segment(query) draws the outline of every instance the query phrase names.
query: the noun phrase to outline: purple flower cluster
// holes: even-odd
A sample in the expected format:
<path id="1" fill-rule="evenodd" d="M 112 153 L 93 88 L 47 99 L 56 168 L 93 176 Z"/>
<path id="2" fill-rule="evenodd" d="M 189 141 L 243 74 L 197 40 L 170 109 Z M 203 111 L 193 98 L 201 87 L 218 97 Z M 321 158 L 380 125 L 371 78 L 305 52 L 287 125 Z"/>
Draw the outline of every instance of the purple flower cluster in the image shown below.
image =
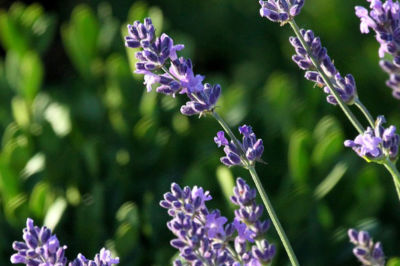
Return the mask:
<path id="1" fill-rule="evenodd" d="M 28 266 L 63 266 L 67 265 L 67 259 L 65 256 L 65 251 L 68 246 L 61 246 L 56 236 L 52 234 L 51 230 L 44 226 L 40 228 L 34 225 L 33 219 L 28 218 L 26 224 L 26 228 L 23 229 L 23 236 L 24 242 L 16 241 L 13 244 L 13 249 L 18 252 L 11 256 L 11 264 L 24 264 Z M 100 252 L 100 254 L 96 254 L 94 261 L 88 260 L 81 254 L 73 261 L 68 264 L 70 266 L 109 266 L 119 263 L 119 258 L 111 258 L 111 252 L 103 248 Z"/>
<path id="2" fill-rule="evenodd" d="M 347 104 L 353 104 L 355 99 L 357 98 L 357 91 L 355 81 L 352 75 L 348 74 L 343 78 L 334 65 L 328 54 L 326 48 L 322 46 L 320 38 L 315 36 L 312 30 L 307 30 L 301 29 L 300 31 L 311 53 L 311 55 L 317 62 L 319 66 L 327 77 L 328 77 L 342 100 Z M 293 60 L 301 69 L 306 70 L 305 78 L 316 83 L 319 87 L 324 87 L 324 92 L 328 94 L 327 99 L 328 103 L 335 105 L 337 104 L 335 97 L 330 92 L 330 90 L 320 74 L 314 66 L 310 56 L 305 48 L 297 37 L 290 37 L 289 40 L 292 45 L 295 49 L 296 53 L 292 58 Z"/>
<path id="3" fill-rule="evenodd" d="M 304 4 L 305 0 L 270 0 L 264 1 L 260 0 L 259 2 L 261 6 L 260 11 L 261 17 L 265 17 L 274 22 L 284 23 L 288 21 L 299 14 Z"/>
<path id="4" fill-rule="evenodd" d="M 185 105 L 181 107 L 181 112 L 185 115 L 191 115 L 200 114 L 213 110 L 221 93 L 221 89 L 219 85 L 203 84 L 204 76 L 194 74 L 191 60 L 177 56 L 177 52 L 183 49 L 184 45 L 174 45 L 173 39 L 163 33 L 160 37 L 156 37 L 154 27 L 150 18 L 146 18 L 143 23 L 136 21 L 131 25 L 128 25 L 129 36 L 125 36 L 125 45 L 130 48 L 140 48 L 141 50 L 135 53 L 137 60 L 135 73 L 144 74 L 144 82 L 148 92 L 152 91 L 153 85 L 157 85 L 156 92 L 168 95 L 175 97 L 176 93 L 186 94 L 190 100 Z"/>
<path id="5" fill-rule="evenodd" d="M 222 163 L 228 166 L 239 165 L 243 166 L 247 164 L 242 160 L 247 160 L 251 165 L 256 161 L 262 162 L 261 157 L 263 153 L 264 149 L 263 142 L 261 139 L 257 139 L 253 131 L 251 126 L 244 125 L 239 127 L 239 131 L 241 135 L 243 135 L 242 143 L 239 143 L 240 147 L 238 147 L 233 140 L 229 142 L 225 136 L 223 131 L 219 131 L 214 139 L 215 143 L 219 146 L 224 146 L 224 151 L 226 155 L 220 159 Z M 245 156 L 241 156 L 242 153 Z"/>
<path id="6" fill-rule="evenodd" d="M 388 87 L 392 88 L 394 97 L 400 100 L 400 6 L 398 2 L 393 2 L 392 0 L 388 0 L 383 3 L 379 0 L 367 0 L 370 4 L 370 11 L 361 6 L 355 6 L 356 15 L 361 19 L 360 28 L 361 32 L 367 34 L 371 28 L 376 34 L 376 40 L 380 43 L 379 53 L 380 59 L 381 57 L 380 65 L 384 71 L 390 75 L 389 79 L 386 83 Z M 385 54 L 390 54 L 393 58 L 391 61 L 384 59 Z"/>
<path id="7" fill-rule="evenodd" d="M 234 223 L 239 235 L 235 239 L 235 246 L 242 258 L 248 258 L 253 257 L 263 265 L 264 265 L 270 262 L 274 256 L 276 251 L 274 246 L 261 237 L 266 233 L 270 226 L 269 220 L 261 221 L 260 219 L 263 213 L 263 206 L 256 203 L 256 189 L 252 188 L 241 178 L 237 178 L 235 187 L 234 188 L 234 194 L 231 198 L 232 202 L 240 208 L 235 211 L 235 218 Z M 252 239 L 260 241 L 261 245 L 253 245 L 250 251 L 246 249 L 246 240 L 253 243 Z"/>
<path id="8" fill-rule="evenodd" d="M 167 224 L 168 228 L 172 231 L 176 238 L 170 241 L 171 245 L 179 250 L 181 258 L 185 260 L 189 265 L 233 265 L 237 266 L 242 265 L 264 265 L 271 260 L 275 254 L 275 248 L 265 240 L 261 240 L 262 236 L 269 228 L 269 221 L 260 222 L 260 220 L 263 210 L 261 206 L 255 204 L 256 191 L 250 188 L 241 178 L 237 178 L 237 185 L 234 189 L 234 195 L 231 200 L 241 208 L 235 212 L 235 218 L 232 223 L 228 223 L 228 219 L 220 214 L 220 210 L 209 211 L 205 203 L 212 199 L 208 191 L 204 191 L 203 188 L 195 187 L 191 188 L 187 187 L 182 188 L 174 182 L 171 186 L 171 191 L 164 194 L 164 199 L 159 203 L 162 207 L 168 209 L 168 213 L 172 218 Z M 174 261 L 174 265 L 183 265 L 180 259 Z M 253 245 L 256 241 L 258 245 Z"/>
<path id="9" fill-rule="evenodd" d="M 353 229 L 348 230 L 348 235 L 351 243 L 355 245 L 353 252 L 357 258 L 363 265 L 367 265 L 384 266 L 385 264 L 385 258 L 382 246 L 380 242 L 374 243 L 367 231 L 357 231 Z"/>
<path id="10" fill-rule="evenodd" d="M 396 127 L 392 125 L 388 128 L 384 128 L 383 125 L 386 121 L 384 116 L 379 116 L 376 121 L 374 130 L 369 126 L 364 133 L 357 136 L 354 141 L 352 140 L 346 140 L 344 144 L 346 147 L 350 147 L 360 156 L 367 159 L 372 160 L 380 160 L 384 158 L 388 158 L 393 161 L 397 160 L 398 154 L 399 144 L 400 138 L 398 134 L 396 134 Z"/>

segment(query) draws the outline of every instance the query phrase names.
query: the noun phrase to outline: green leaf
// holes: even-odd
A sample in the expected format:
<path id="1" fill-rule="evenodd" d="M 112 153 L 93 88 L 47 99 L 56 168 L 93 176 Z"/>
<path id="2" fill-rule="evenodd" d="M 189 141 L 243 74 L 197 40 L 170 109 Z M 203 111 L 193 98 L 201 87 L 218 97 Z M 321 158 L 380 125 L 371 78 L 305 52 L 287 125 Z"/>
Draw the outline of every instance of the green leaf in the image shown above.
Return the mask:
<path id="1" fill-rule="evenodd" d="M 34 187 L 31 193 L 29 201 L 29 207 L 35 217 L 39 217 L 41 220 L 45 215 L 46 211 L 50 201 L 52 199 L 52 195 L 51 188 L 47 183 L 43 182 L 38 182 Z"/>
<path id="2" fill-rule="evenodd" d="M 25 167 L 21 172 L 21 177 L 26 179 L 35 174 L 42 171 L 45 167 L 46 161 L 45 155 L 43 153 L 39 152 L 40 153 L 35 154 L 27 163 Z"/>
<path id="3" fill-rule="evenodd" d="M 389 260 L 386 265 L 387 266 L 400 266 L 400 258 L 396 257 L 394 258 L 389 259 Z"/>
<path id="4" fill-rule="evenodd" d="M 28 44 L 22 33 L 18 31 L 17 23 L 11 18 L 9 16 L 4 10 L 0 10 L 0 38 L 2 45 L 5 50 L 12 50 L 17 52 L 21 54 L 25 52 L 28 48 Z"/>
<path id="5" fill-rule="evenodd" d="M 28 128 L 28 127 L 30 123 L 30 113 L 29 108 L 26 102 L 20 97 L 17 96 L 13 98 L 11 103 L 13 115 L 16 122 L 20 127 L 24 128 Z"/>
<path id="6" fill-rule="evenodd" d="M 47 108 L 44 114 L 45 118 L 49 122 L 57 136 L 62 137 L 67 136 L 70 132 L 72 127 L 71 123 L 69 107 L 65 105 L 58 103 L 52 102 Z"/>
<path id="7" fill-rule="evenodd" d="M 235 185 L 235 181 L 232 173 L 228 167 L 223 166 L 219 166 L 216 171 L 217 179 L 222 190 L 224 196 L 228 203 L 231 203 L 230 198 L 233 194 L 233 188 Z"/>
<path id="8" fill-rule="evenodd" d="M 289 160 L 289 170 L 295 182 L 302 184 L 306 184 L 309 178 L 310 164 L 310 156 L 309 147 L 311 140 L 311 136 L 308 131 L 304 130 L 298 130 L 292 134 L 290 138 L 289 149 L 289 154 L 288 152 Z"/>
<path id="9" fill-rule="evenodd" d="M 61 32 L 63 43 L 70 58 L 73 63 L 84 79 L 85 78 L 89 79 L 94 75 L 92 67 L 94 66 L 96 56 L 98 55 L 98 48 L 97 44 L 99 33 L 99 23 L 90 7 L 82 4 L 75 7 L 72 13 L 70 23 L 62 25 Z"/>
<path id="10" fill-rule="evenodd" d="M 340 154 L 343 149 L 344 136 L 340 126 L 336 119 L 329 116 L 324 116 L 318 123 L 313 133 L 313 137 L 315 138 L 316 142 L 312 155 L 312 160 L 314 164 L 320 167 L 328 166 L 330 161 Z"/>
<path id="11" fill-rule="evenodd" d="M 121 256 L 125 256 L 134 249 L 137 244 L 138 239 L 140 231 L 140 222 L 138 208 L 134 203 L 130 202 L 126 202 L 118 209 L 116 216 L 117 221 L 120 223 L 117 229 L 115 236 L 115 248 Z"/>
<path id="12" fill-rule="evenodd" d="M 63 214 L 66 209 L 67 205 L 67 200 L 63 197 L 58 197 L 54 202 L 49 208 L 45 216 L 44 221 L 44 225 L 53 230 L 54 230 L 57 225 L 61 219 Z"/>
<path id="13" fill-rule="evenodd" d="M 317 186 L 314 192 L 314 196 L 319 200 L 326 196 L 335 186 L 345 174 L 348 168 L 348 166 L 346 162 L 339 162 L 339 163 L 335 165 L 335 166 L 325 179 Z"/>
<path id="14" fill-rule="evenodd" d="M 21 61 L 20 68 L 21 68 L 20 75 L 21 73 L 20 79 L 19 90 L 24 97 L 27 102 L 32 102 L 41 87 L 44 74 L 43 66 L 41 61 L 38 55 L 34 52 L 28 52 L 24 54 L 24 55 Z"/>

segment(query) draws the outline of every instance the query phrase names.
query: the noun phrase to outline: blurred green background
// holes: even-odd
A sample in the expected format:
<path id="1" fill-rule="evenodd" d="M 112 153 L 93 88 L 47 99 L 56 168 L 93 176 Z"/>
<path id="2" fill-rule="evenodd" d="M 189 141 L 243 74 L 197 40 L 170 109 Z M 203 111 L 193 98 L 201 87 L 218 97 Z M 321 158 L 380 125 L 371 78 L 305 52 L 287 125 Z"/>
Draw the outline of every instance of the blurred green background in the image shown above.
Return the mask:
<path id="1" fill-rule="evenodd" d="M 169 217 L 158 203 L 172 182 L 190 186 L 199 185 L 210 191 L 214 198 L 209 208 L 220 208 L 225 216 L 233 217 L 232 207 L 228 199 L 231 193 L 234 177 L 241 176 L 250 181 L 248 173 L 238 168 L 225 168 L 218 162 L 223 153 L 212 141 L 219 127 L 211 118 L 185 117 L 179 113 L 179 106 L 185 102 L 184 97 L 172 98 L 145 92 L 142 76 L 133 75 L 134 51 L 126 51 L 123 42 L 127 24 L 150 15 L 159 33 L 166 32 L 177 42 L 187 45 L 182 55 L 192 58 L 196 73 L 206 74 L 206 82 L 222 84 L 223 91 L 218 110 L 234 128 L 243 123 L 252 125 L 258 137 L 264 138 L 265 147 L 264 160 L 269 163 L 257 168 L 302 265 L 357 265 L 345 232 L 350 227 L 369 230 L 374 237 L 382 241 L 388 257 L 400 256 L 400 209 L 390 175 L 381 167 L 367 163 L 342 146 L 345 138 L 354 138 L 356 134 L 339 109 L 327 104 L 321 90 L 302 78 L 303 74 L 291 60 L 293 50 L 287 41 L 291 30 L 258 17 L 258 1 L 229 0 L 73 1 L 19 2 L 0 0 L 0 133 L 0 265 L 9 265 L 12 240 L 20 240 L 26 217 L 53 228 L 61 242 L 68 245 L 67 255 L 71 260 L 80 251 L 90 258 L 104 245 L 121 258 L 121 265 L 167 265 L 176 252 L 168 245 L 172 235 L 165 226 Z M 303 27 L 312 28 L 321 38 L 342 74 L 352 73 L 356 78 L 360 97 L 374 115 L 385 114 L 389 122 L 400 126 L 399 102 L 391 97 L 391 90 L 383 85 L 387 77 L 378 66 L 377 44 L 372 35 L 362 36 L 359 31 L 359 22 L 354 13 L 354 4 L 368 5 L 365 0 L 308 0 L 297 22 Z M 278 246 L 278 254 L 273 265 L 288 265 L 288 260 L 275 232 L 272 228 L 266 237 Z M 395 258 L 388 265 L 399 265 Z"/>

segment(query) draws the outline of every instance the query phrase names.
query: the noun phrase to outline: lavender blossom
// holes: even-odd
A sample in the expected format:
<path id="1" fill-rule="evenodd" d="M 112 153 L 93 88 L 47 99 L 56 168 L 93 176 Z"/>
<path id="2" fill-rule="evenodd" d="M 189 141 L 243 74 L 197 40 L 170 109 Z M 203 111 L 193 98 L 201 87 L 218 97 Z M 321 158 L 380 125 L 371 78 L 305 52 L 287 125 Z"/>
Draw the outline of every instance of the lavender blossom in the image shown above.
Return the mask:
<path id="1" fill-rule="evenodd" d="M 220 85 L 203 84 L 204 76 L 194 73 L 191 60 L 182 57 L 178 57 L 177 52 L 183 49 L 183 45 L 175 45 L 172 39 L 167 35 L 163 33 L 160 37 L 155 37 L 155 30 L 150 18 L 146 18 L 143 24 L 136 20 L 132 25 L 128 25 L 129 36 L 125 36 L 125 45 L 129 48 L 141 48 L 135 55 L 138 60 L 136 67 L 135 73 L 144 75 L 144 82 L 148 92 L 152 91 L 154 85 L 156 88 L 156 92 L 168 95 L 175 97 L 177 93 L 182 94 L 186 94 L 190 101 L 180 108 L 183 115 L 189 115 L 201 114 L 213 111 L 221 92 Z"/>
<path id="2" fill-rule="evenodd" d="M 275 246 L 270 244 L 265 240 L 262 239 L 264 235 L 270 226 L 269 220 L 261 221 L 260 219 L 263 213 L 263 206 L 256 203 L 256 190 L 250 188 L 248 184 L 241 178 L 237 178 L 235 187 L 234 188 L 234 194 L 231 198 L 232 202 L 240 208 L 235 211 L 235 218 L 234 225 L 238 232 L 238 235 L 235 240 L 236 245 L 240 245 L 246 241 L 250 242 L 259 241 L 258 245 L 253 245 L 251 248 L 252 257 L 258 261 L 263 263 L 267 263 L 271 261 L 275 254 Z M 246 251 L 241 253 L 246 254 Z"/>
<path id="3" fill-rule="evenodd" d="M 111 257 L 111 253 L 110 251 L 105 249 L 105 248 L 100 249 L 100 253 L 96 254 L 94 260 L 89 260 L 85 258 L 82 254 L 78 254 L 77 258 L 72 262 L 68 264 L 70 265 L 68 266 L 110 266 L 114 264 L 118 264 L 119 262 L 119 258 L 113 258 Z"/>
<path id="4" fill-rule="evenodd" d="M 218 211 L 209 212 L 204 202 L 212 199 L 208 191 L 204 192 L 202 188 L 195 187 L 191 190 L 188 186 L 183 189 L 174 182 L 171 186 L 171 192 L 164 193 L 164 199 L 160 203 L 161 206 L 168 209 L 168 214 L 174 218 L 166 224 L 173 233 L 177 237 L 171 241 L 171 245 L 180 250 L 180 256 L 192 264 L 189 265 L 199 265 L 205 261 L 209 264 L 222 264 L 232 259 L 227 249 L 220 243 L 224 243 L 233 232 L 232 226 L 223 226 L 227 221 L 226 217 L 222 217 Z M 179 266 L 179 261 L 175 263 Z"/>
<path id="5" fill-rule="evenodd" d="M 379 51 L 379 55 L 381 59 L 380 64 L 383 70 L 389 74 L 390 76 L 386 83 L 388 87 L 392 88 L 394 97 L 400 100 L 400 6 L 398 2 L 394 2 L 390 0 L 383 2 L 379 0 L 367 0 L 370 4 L 370 11 L 360 5 L 355 7 L 356 16 L 360 18 L 360 27 L 361 33 L 368 34 L 371 28 L 376 34 L 376 39 L 380 45 Z M 394 57 L 391 61 L 384 59 L 386 53 Z"/>
<path id="6" fill-rule="evenodd" d="M 261 17 L 265 17 L 274 22 L 284 23 L 291 19 L 299 14 L 304 4 L 304 0 L 274 0 L 262 1 L 260 0 L 259 2 L 261 6 L 260 13 Z"/>
<path id="7" fill-rule="evenodd" d="M 313 31 L 301 29 L 300 32 L 304 38 L 305 41 L 310 49 L 311 55 L 317 62 L 319 66 L 329 79 L 342 100 L 347 104 L 352 105 L 357 98 L 357 91 L 355 81 L 352 75 L 348 74 L 343 78 L 337 70 L 328 54 L 326 48 L 322 46 L 320 39 L 314 35 Z M 330 92 L 330 90 L 318 71 L 314 66 L 311 58 L 306 49 L 297 37 L 291 37 L 288 39 L 297 52 L 292 58 L 293 60 L 301 69 L 306 70 L 305 78 L 316 83 L 319 87 L 324 87 L 324 92 L 328 94 L 327 98 L 327 102 L 334 105 L 338 104 L 335 98 Z"/>
<path id="8" fill-rule="evenodd" d="M 26 224 L 26 228 L 23 229 L 23 236 L 24 242 L 16 241 L 13 244 L 13 249 L 18 252 L 11 256 L 11 264 L 25 264 L 29 266 L 36 266 L 41 265 L 45 266 L 49 265 L 62 266 L 66 265 L 67 261 L 65 254 L 66 246 L 61 246 L 56 236 L 52 234 L 51 230 L 44 226 L 40 228 L 34 225 L 33 219 L 28 218 Z"/>
<path id="9" fill-rule="evenodd" d="M 348 235 L 351 243 L 355 244 L 355 248 L 353 249 L 353 253 L 362 264 L 364 265 L 385 266 L 385 260 L 384 255 L 383 248 L 380 242 L 374 243 L 368 232 L 364 231 L 357 231 L 353 229 L 348 230 Z"/>
<path id="10" fill-rule="evenodd" d="M 397 160 L 398 154 L 398 150 L 400 137 L 396 132 L 396 127 L 392 125 L 388 128 L 385 129 L 382 125 L 386 122 L 384 116 L 379 116 L 375 123 L 375 131 L 369 126 L 364 133 L 357 136 L 354 141 L 350 140 L 346 140 L 344 144 L 346 147 L 350 147 L 361 157 L 365 158 L 369 160 L 376 160 L 378 161 L 385 158 L 388 158 L 393 161 Z"/>
<path id="11" fill-rule="evenodd" d="M 255 161 L 259 161 L 262 162 L 261 157 L 263 153 L 264 149 L 263 142 L 261 139 L 257 139 L 251 127 L 246 125 L 242 125 L 244 126 L 239 127 L 239 133 L 243 135 L 242 142 L 238 148 L 233 139 L 229 142 L 226 138 L 223 131 L 219 131 L 214 139 L 215 143 L 219 146 L 223 145 L 226 156 L 221 158 L 221 162 L 228 166 L 239 165 L 243 166 L 247 164 L 241 159 L 247 160 L 250 164 L 254 164 Z M 240 156 L 243 152 L 244 156 Z"/>
<path id="12" fill-rule="evenodd" d="M 247 195 L 250 190 L 253 195 L 248 198 L 246 207 L 249 213 L 249 218 L 243 219 L 244 210 L 239 211 L 243 216 L 236 216 L 233 223 L 228 223 L 228 219 L 220 214 L 219 210 L 209 211 L 206 206 L 206 202 L 212 199 L 209 192 L 195 186 L 193 189 L 188 187 L 182 188 L 174 182 L 171 186 L 171 192 L 164 193 L 164 199 L 159 204 L 168 210 L 168 214 L 173 217 L 167 224 L 168 228 L 172 231 L 176 238 L 171 241 L 171 245 L 180 251 L 180 256 L 190 265 L 243 265 L 247 266 L 258 265 L 265 265 L 272 260 L 275 253 L 275 249 L 273 245 L 268 244 L 267 240 L 262 240 L 262 235 L 268 230 L 269 222 L 260 222 L 259 219 L 262 214 L 262 207 L 256 205 L 254 201 L 256 194 L 255 190 L 248 187 L 240 177 L 237 181 L 241 188 L 235 187 L 235 195 L 231 198 L 237 198 L 241 200 L 242 196 L 236 193 L 243 193 Z M 178 266 L 183 264 L 179 259 L 173 263 Z M 229 247 L 233 241 L 234 248 Z M 256 240 L 258 245 L 253 245 Z M 246 208 L 242 205 L 241 209 Z"/>
<path id="13" fill-rule="evenodd" d="M 26 224 L 26 228 L 23 229 L 23 236 L 24 242 L 16 241 L 13 244 L 13 249 L 18 253 L 13 254 L 10 259 L 12 264 L 24 264 L 28 266 L 67 266 L 67 259 L 65 256 L 65 251 L 68 246 L 60 246 L 59 240 L 57 239 L 56 235 L 52 235 L 51 230 L 44 226 L 40 228 L 34 225 L 33 219 L 28 218 Z M 88 260 L 81 254 L 73 261 L 68 264 L 70 266 L 109 266 L 119 263 L 119 258 L 112 258 L 109 250 L 102 248 L 99 254 L 96 254 L 94 260 Z"/>

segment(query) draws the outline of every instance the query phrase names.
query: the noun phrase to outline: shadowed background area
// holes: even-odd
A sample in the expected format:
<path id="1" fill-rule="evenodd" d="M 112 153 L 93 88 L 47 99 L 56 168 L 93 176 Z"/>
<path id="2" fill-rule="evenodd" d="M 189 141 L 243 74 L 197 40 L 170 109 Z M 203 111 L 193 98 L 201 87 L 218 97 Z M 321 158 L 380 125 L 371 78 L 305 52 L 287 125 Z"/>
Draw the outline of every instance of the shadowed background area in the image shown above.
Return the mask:
<path id="1" fill-rule="evenodd" d="M 173 98 L 145 92 L 142 75 L 132 74 L 135 61 L 133 50 L 129 51 L 124 47 L 123 37 L 126 33 L 126 24 L 148 16 L 152 18 L 158 33 L 164 32 L 187 47 L 180 54 L 193 59 L 195 72 L 206 75 L 206 82 L 222 84 L 222 93 L 218 110 L 234 129 L 244 123 L 252 125 L 256 135 L 264 140 L 265 150 L 263 158 L 269 164 L 256 167 L 302 265 L 356 265 L 346 233 L 349 227 L 369 230 L 374 239 L 382 241 L 387 257 L 400 257 L 400 207 L 390 175 L 381 167 L 366 163 L 342 145 L 346 138 L 354 138 L 356 133 L 339 109 L 326 103 L 323 91 L 303 78 L 303 74 L 291 60 L 293 49 L 288 42 L 291 31 L 260 17 L 258 1 L 228 0 L 83 1 L 19 2 L 0 0 L 0 29 L 0 265 L 10 265 L 11 243 L 22 238 L 22 229 L 28 217 L 55 230 L 60 242 L 68 246 L 67 255 L 71 260 L 80 252 L 91 258 L 104 245 L 121 258 L 121 265 L 168 265 L 177 252 L 169 244 L 172 234 L 167 229 L 168 214 L 158 204 L 172 182 L 190 186 L 199 185 L 210 191 L 214 198 L 208 207 L 221 209 L 223 215 L 233 218 L 233 205 L 229 202 L 235 177 L 241 176 L 252 184 L 247 172 L 238 168 L 225 168 L 218 160 L 224 154 L 212 141 L 219 127 L 212 118 L 184 117 L 178 110 L 185 101 L 184 97 Z M 367 1 L 329 0 L 308 0 L 296 22 L 302 27 L 311 28 L 319 36 L 342 74 L 352 73 L 356 79 L 360 97 L 373 115 L 384 114 L 390 124 L 400 125 L 400 102 L 391 97 L 391 91 L 384 83 L 387 77 L 378 66 L 378 46 L 372 34 L 364 36 L 359 32 L 359 21 L 354 14 L 354 4 L 367 5 Z M 288 260 L 275 231 L 271 228 L 266 238 L 277 245 L 278 254 L 272 265 L 288 265 Z M 392 259 L 389 265 L 400 265 L 400 259 Z"/>

